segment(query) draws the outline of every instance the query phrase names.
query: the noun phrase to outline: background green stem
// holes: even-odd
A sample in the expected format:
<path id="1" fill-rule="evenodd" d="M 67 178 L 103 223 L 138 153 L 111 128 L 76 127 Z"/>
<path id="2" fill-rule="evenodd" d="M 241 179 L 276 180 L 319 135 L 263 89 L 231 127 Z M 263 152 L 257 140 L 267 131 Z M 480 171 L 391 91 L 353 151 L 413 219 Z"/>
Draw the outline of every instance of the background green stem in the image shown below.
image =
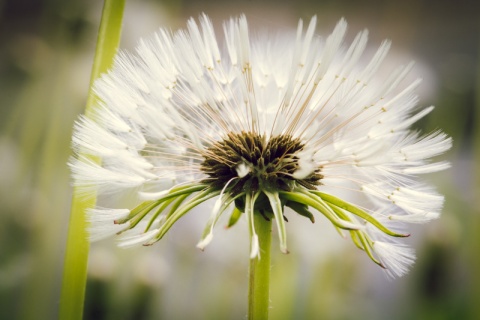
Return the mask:
<path id="1" fill-rule="evenodd" d="M 87 199 L 80 196 L 78 190 L 74 189 L 72 202 L 72 206 L 67 239 L 59 314 L 59 319 L 82 319 L 84 304 L 87 275 L 87 264 L 88 260 L 89 244 L 87 228 L 87 223 L 85 219 L 85 210 L 94 206 L 96 202 L 96 196 L 93 195 Z M 85 113 L 88 117 L 91 113 L 96 104 L 97 99 L 92 89 L 94 81 L 111 67 L 120 41 L 120 37 L 125 0 L 106 0 L 104 4 L 98 37 L 97 44 L 90 82 L 90 88 Z"/>
<path id="2" fill-rule="evenodd" d="M 250 260 L 249 291 L 249 304 L 248 319 L 253 320 L 263 320 L 268 319 L 269 303 L 270 262 L 271 242 L 272 224 L 271 220 L 267 221 L 264 217 L 259 214 L 254 214 L 254 224 L 258 237 L 260 249 L 260 256 Z"/>

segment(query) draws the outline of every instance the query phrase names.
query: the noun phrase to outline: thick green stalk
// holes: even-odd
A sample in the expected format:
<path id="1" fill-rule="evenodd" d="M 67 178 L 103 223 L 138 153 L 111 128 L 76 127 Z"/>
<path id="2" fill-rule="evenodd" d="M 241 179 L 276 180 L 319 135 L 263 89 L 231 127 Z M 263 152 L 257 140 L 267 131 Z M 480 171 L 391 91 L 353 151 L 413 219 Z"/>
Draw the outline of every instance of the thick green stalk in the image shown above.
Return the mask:
<path id="1" fill-rule="evenodd" d="M 268 319 L 269 303 L 270 262 L 272 224 L 271 220 L 267 221 L 261 214 L 254 214 L 254 220 L 255 230 L 258 236 L 259 244 L 259 257 L 250 260 L 249 291 L 249 302 L 248 319 L 253 320 L 263 320 Z"/>
<path id="2" fill-rule="evenodd" d="M 59 319 L 63 320 L 82 319 L 84 304 L 87 273 L 87 267 L 89 247 L 87 228 L 87 223 L 85 219 L 85 210 L 94 206 L 96 201 L 95 195 L 87 199 L 80 196 L 78 190 L 74 189 L 72 202 L 72 206 L 67 239 L 59 314 Z M 90 82 L 90 88 L 85 113 L 87 115 L 91 114 L 96 104 L 97 98 L 92 89 L 94 81 L 103 73 L 107 71 L 112 65 L 120 40 L 121 29 L 125 0 L 105 0 L 99 31 L 95 55 Z"/>

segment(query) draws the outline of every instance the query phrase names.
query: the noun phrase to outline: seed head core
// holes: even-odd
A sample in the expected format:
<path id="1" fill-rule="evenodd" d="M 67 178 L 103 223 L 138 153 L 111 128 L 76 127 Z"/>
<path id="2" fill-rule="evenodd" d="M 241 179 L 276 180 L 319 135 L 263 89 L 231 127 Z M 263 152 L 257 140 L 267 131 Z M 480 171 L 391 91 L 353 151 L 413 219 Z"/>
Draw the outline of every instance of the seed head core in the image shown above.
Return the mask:
<path id="1" fill-rule="evenodd" d="M 304 149 L 304 145 L 300 140 L 289 135 L 279 135 L 267 139 L 265 135 L 249 132 L 229 133 L 225 139 L 215 142 L 203 151 L 204 160 L 201 164 L 201 170 L 208 176 L 203 182 L 216 189 L 223 189 L 228 182 L 228 191 L 234 196 L 241 193 L 250 192 L 254 193 L 263 190 L 272 192 L 277 191 L 291 191 L 298 184 L 308 189 L 315 189 L 323 177 L 318 168 L 302 179 L 294 179 L 294 173 L 300 169 L 299 159 L 299 153 Z"/>

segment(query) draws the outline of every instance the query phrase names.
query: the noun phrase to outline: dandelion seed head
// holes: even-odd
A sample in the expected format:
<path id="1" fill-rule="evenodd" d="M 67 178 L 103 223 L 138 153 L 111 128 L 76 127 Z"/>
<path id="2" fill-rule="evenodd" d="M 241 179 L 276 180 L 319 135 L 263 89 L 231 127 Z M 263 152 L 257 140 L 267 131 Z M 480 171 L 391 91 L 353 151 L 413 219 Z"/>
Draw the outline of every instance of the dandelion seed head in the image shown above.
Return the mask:
<path id="1" fill-rule="evenodd" d="M 389 269 L 392 275 L 402 276 L 415 259 L 410 249 L 387 240 L 407 236 L 405 224 L 426 222 L 439 216 L 444 198 L 419 179 L 420 175 L 449 168 L 448 162 L 431 160 L 451 148 L 452 140 L 440 131 L 425 135 L 410 130 L 410 126 L 433 111 L 433 107 L 419 108 L 415 91 L 422 81 L 404 82 L 414 63 L 395 68 L 386 78 L 377 72 L 387 58 L 392 42 L 386 40 L 368 57 L 368 31 L 360 31 L 350 44 L 346 43 L 347 23 L 342 18 L 328 37 L 316 37 L 316 17 L 307 24 L 300 20 L 296 31 L 273 35 L 252 36 L 245 15 L 223 23 L 223 36 L 216 37 L 210 18 L 202 14 L 198 23 L 193 19 L 188 20 L 186 29 L 173 32 L 162 29 L 152 36 L 141 40 L 135 52 L 121 52 L 116 58 L 113 68 L 94 84 L 100 102 L 92 117 L 81 116 L 75 125 L 72 143 L 76 156 L 70 162 L 75 185 L 84 193 L 114 194 L 129 191 L 137 195 L 138 203 L 131 208 L 94 209 L 90 214 L 95 240 L 118 232 L 121 246 L 150 245 L 161 239 L 177 220 L 202 203 L 212 200 L 211 215 L 197 246 L 203 250 L 213 239 L 214 227 L 223 215 L 230 214 L 229 227 L 242 217 L 246 218 L 251 240 L 250 257 L 261 254 L 253 218 L 258 215 L 275 220 L 281 251 L 287 252 L 286 229 L 287 216 L 296 213 L 314 222 L 315 215 L 322 214 L 339 230 L 349 230 L 352 242 L 378 264 Z"/>

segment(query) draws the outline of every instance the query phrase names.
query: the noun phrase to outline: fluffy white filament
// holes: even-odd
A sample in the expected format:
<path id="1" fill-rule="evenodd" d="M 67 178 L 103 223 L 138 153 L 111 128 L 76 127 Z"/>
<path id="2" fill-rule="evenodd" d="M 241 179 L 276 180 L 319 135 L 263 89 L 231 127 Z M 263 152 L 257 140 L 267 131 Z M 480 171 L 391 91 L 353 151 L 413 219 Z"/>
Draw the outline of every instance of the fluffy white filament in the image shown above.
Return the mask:
<path id="1" fill-rule="evenodd" d="M 373 246 L 374 251 L 379 255 L 381 261 L 386 269 L 388 275 L 392 277 L 397 276 L 402 276 L 408 272 L 410 266 L 415 260 L 415 255 L 413 250 L 403 245 L 396 244 L 378 241 L 376 241 Z"/>

